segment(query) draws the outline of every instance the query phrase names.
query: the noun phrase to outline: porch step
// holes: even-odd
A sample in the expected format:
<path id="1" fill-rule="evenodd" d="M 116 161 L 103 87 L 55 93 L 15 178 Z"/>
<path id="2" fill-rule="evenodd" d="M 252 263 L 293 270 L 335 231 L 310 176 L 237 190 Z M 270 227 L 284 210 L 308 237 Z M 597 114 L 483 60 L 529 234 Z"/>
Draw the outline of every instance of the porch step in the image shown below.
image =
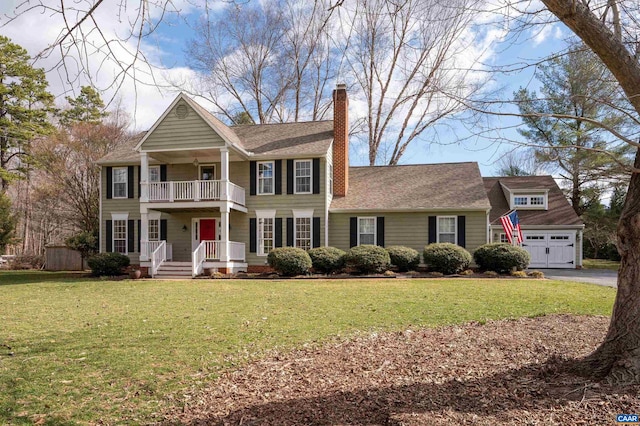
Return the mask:
<path id="1" fill-rule="evenodd" d="M 192 267 L 191 262 L 178 262 L 173 261 L 169 262 L 164 262 L 160 267 L 158 271 L 155 276 L 155 278 L 168 279 L 188 279 L 192 278 Z"/>

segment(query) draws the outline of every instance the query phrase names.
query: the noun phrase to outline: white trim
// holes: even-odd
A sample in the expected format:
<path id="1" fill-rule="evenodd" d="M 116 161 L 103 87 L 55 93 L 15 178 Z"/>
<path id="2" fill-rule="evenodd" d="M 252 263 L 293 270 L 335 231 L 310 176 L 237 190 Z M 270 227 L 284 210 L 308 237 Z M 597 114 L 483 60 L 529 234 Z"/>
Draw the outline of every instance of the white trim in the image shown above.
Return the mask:
<path id="1" fill-rule="evenodd" d="M 148 178 L 147 181 L 150 182 L 160 182 L 161 180 L 161 165 L 159 164 L 155 165 L 149 165 L 147 174 Z M 157 177 L 158 175 L 158 181 L 152 181 L 151 178 L 151 173 L 150 173 L 152 169 L 157 170 L 158 170 Z"/>
<path id="2" fill-rule="evenodd" d="M 356 208 L 337 208 L 329 209 L 329 213 L 347 213 L 364 214 L 382 212 L 438 212 L 442 211 L 451 212 L 483 212 L 485 213 L 490 212 L 491 208 L 475 208 L 453 207 L 426 207 L 424 208 L 364 208 L 360 209 Z"/>
<path id="3" fill-rule="evenodd" d="M 377 217 L 373 216 L 363 216 L 361 217 L 357 217 L 356 227 L 357 227 L 356 231 L 357 235 L 357 246 L 361 245 L 360 236 L 361 236 L 360 229 L 360 221 L 366 219 L 366 220 L 373 219 L 374 226 L 373 227 L 373 245 L 377 245 Z"/>
<path id="4" fill-rule="evenodd" d="M 112 172 L 112 199 L 124 199 L 128 198 L 128 187 L 129 185 L 128 166 L 121 166 L 117 167 L 112 167 L 111 174 Z M 115 183 L 121 184 L 124 182 L 115 182 L 115 171 L 121 169 L 125 169 L 125 181 L 124 183 L 125 187 L 124 196 L 115 196 Z"/>
<path id="5" fill-rule="evenodd" d="M 260 224 L 261 220 L 271 219 L 272 233 L 272 247 L 275 248 L 276 235 L 275 222 L 275 218 L 276 210 L 256 210 L 256 256 L 263 257 L 267 256 L 269 252 L 264 252 L 264 244 L 261 242 L 264 241 L 264 227 L 262 230 L 262 236 L 261 233 L 261 228 Z"/>
<path id="6" fill-rule="evenodd" d="M 509 203 L 511 209 L 532 210 L 548 210 L 549 189 L 528 189 L 526 190 L 509 190 Z M 535 205 L 531 204 L 531 197 L 543 197 L 543 204 L 537 204 Z M 515 204 L 515 198 L 526 198 L 526 204 Z"/>
<path id="7" fill-rule="evenodd" d="M 129 213 L 127 212 L 112 212 L 111 214 L 112 220 L 128 220 Z"/>
<path id="8" fill-rule="evenodd" d="M 436 216 L 436 242 L 440 244 L 440 219 L 451 218 L 455 219 L 454 220 L 454 239 L 453 244 L 457 244 L 458 238 L 458 216 L 452 215 L 447 215 L 445 216 Z"/>
<path id="9" fill-rule="evenodd" d="M 295 219 L 296 218 L 313 218 L 314 209 L 292 209 L 292 213 Z"/>
<path id="10" fill-rule="evenodd" d="M 256 161 L 256 183 L 255 181 L 256 188 L 256 195 L 275 195 L 275 176 L 276 172 L 275 167 L 275 160 L 271 160 L 269 161 Z M 260 178 L 260 164 L 271 164 L 272 175 L 270 179 L 272 180 L 272 187 L 271 185 L 272 191 L 270 192 L 260 192 L 260 184 L 259 186 Z M 263 179 L 268 179 L 267 177 Z"/>
<path id="11" fill-rule="evenodd" d="M 213 167 L 213 179 L 211 180 L 216 180 L 217 174 L 217 169 L 216 164 L 212 163 L 206 163 L 202 164 L 198 164 L 198 173 L 197 180 L 203 180 L 202 177 L 202 168 L 205 167 Z"/>
<path id="12" fill-rule="evenodd" d="M 313 194 L 313 173 L 314 175 L 313 166 L 313 159 L 295 159 L 293 166 L 293 188 L 294 194 Z M 297 189 L 297 164 L 302 162 L 309 163 L 309 169 L 310 173 L 309 178 L 309 191 L 299 192 Z M 300 178 L 305 178 L 308 176 L 303 176 Z"/>
<path id="13" fill-rule="evenodd" d="M 149 220 L 160 220 L 162 212 L 154 210 L 148 210 L 147 214 Z"/>
<path id="14" fill-rule="evenodd" d="M 128 220 L 129 212 L 125 212 L 123 213 L 111 213 L 112 221 L 112 252 L 116 252 L 115 249 L 115 221 L 123 221 L 125 224 L 124 228 L 125 230 L 125 235 L 124 239 L 125 245 L 125 251 L 121 254 L 127 255 L 129 254 L 128 249 L 128 245 L 129 237 L 128 233 L 129 227 Z M 122 240 L 121 238 L 117 240 Z"/>
<path id="15" fill-rule="evenodd" d="M 274 210 L 255 210 L 256 217 L 259 218 L 264 218 L 275 217 L 276 213 L 276 212 L 275 208 Z"/>

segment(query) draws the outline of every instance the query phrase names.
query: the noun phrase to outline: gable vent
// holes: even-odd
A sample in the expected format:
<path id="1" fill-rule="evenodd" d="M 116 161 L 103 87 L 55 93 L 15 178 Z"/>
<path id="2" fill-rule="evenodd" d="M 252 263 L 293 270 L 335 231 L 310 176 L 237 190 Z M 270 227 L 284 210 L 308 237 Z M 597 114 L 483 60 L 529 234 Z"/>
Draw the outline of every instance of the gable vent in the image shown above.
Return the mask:
<path id="1" fill-rule="evenodd" d="M 179 104 L 175 109 L 175 113 L 178 118 L 183 119 L 187 117 L 189 111 L 186 105 L 184 104 Z"/>

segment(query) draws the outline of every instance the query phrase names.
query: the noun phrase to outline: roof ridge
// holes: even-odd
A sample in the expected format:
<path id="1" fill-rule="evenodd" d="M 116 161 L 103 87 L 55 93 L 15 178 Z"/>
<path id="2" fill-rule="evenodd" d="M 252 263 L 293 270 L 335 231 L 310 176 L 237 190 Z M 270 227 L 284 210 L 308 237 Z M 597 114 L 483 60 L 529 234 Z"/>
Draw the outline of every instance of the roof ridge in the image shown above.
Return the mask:
<path id="1" fill-rule="evenodd" d="M 284 125 L 297 124 L 321 123 L 331 122 L 334 120 L 326 119 L 328 120 L 315 120 L 301 121 L 293 122 L 271 123 L 257 123 L 251 124 L 231 125 L 227 127 L 234 128 L 242 127 L 261 126 Z"/>
<path id="2" fill-rule="evenodd" d="M 349 166 L 349 168 L 385 168 L 402 167 L 406 167 L 433 166 L 447 165 L 462 164 L 479 164 L 474 161 L 466 161 L 464 162 L 455 162 L 433 163 L 407 164 L 385 165 L 376 165 L 372 166 L 368 165 L 364 166 Z"/>

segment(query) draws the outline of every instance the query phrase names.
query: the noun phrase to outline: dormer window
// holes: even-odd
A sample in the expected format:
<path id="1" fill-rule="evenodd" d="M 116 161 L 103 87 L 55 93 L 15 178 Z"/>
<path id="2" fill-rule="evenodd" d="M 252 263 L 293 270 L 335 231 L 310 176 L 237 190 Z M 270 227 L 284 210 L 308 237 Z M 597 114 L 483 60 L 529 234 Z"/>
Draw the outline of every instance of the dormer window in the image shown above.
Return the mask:
<path id="1" fill-rule="evenodd" d="M 536 210 L 539 209 L 547 210 L 547 194 L 525 194 L 520 193 L 512 195 L 511 208 L 528 209 Z"/>

